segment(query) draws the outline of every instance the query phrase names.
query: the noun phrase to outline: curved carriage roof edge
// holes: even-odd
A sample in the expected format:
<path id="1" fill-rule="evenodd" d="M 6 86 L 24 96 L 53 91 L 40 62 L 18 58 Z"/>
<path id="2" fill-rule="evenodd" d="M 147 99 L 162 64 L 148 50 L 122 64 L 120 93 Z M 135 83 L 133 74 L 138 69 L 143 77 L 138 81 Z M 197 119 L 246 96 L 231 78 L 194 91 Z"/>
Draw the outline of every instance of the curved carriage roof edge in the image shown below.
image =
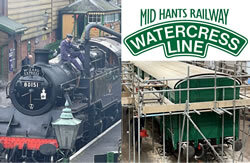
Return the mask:
<path id="1" fill-rule="evenodd" d="M 182 62 L 172 61 L 131 61 L 134 65 L 153 77 L 157 79 L 182 79 L 180 80 L 170 80 L 168 81 L 168 85 L 169 87 L 174 89 L 180 84 L 185 81 L 185 79 L 187 76 L 188 65 L 190 68 L 190 78 L 196 78 L 214 75 L 215 73 L 214 71 L 193 65 Z M 216 75 L 221 77 L 224 76 L 228 78 L 233 78 L 229 75 L 224 73 L 218 72 L 217 71 Z M 236 77 L 237 84 L 241 84 L 240 80 Z"/>
<path id="2" fill-rule="evenodd" d="M 204 78 L 205 80 L 207 76 L 208 79 L 209 77 L 213 78 L 215 74 L 215 73 L 206 73 L 202 74 L 199 74 L 190 76 L 190 79 L 200 78 L 200 79 Z M 216 73 L 216 75 L 218 77 L 224 77 L 228 78 L 232 80 L 234 80 L 234 78 L 230 76 L 228 74 L 220 73 Z M 181 80 L 180 80 L 176 83 L 174 87 L 175 89 L 184 82 L 187 81 L 183 79 Z M 239 84 L 237 85 L 241 85 L 241 81 L 237 78 L 235 78 L 236 79 L 235 82 L 236 80 L 236 85 Z"/>

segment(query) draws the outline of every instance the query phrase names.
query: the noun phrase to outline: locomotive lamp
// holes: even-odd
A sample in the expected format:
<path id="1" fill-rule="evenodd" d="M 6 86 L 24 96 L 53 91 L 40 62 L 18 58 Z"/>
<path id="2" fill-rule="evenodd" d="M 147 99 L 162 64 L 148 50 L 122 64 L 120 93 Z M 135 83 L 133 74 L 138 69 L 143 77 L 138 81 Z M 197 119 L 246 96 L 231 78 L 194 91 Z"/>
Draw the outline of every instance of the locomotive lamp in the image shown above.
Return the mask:
<path id="1" fill-rule="evenodd" d="M 43 30 L 45 31 L 48 30 L 48 26 L 47 23 L 48 25 L 49 15 L 47 11 L 46 10 L 43 16 L 43 19 L 44 25 L 42 29 Z"/>
<path id="2" fill-rule="evenodd" d="M 58 119 L 54 122 L 52 122 L 52 125 L 55 131 L 55 132 L 59 146 L 60 149 L 72 149 L 74 146 L 76 139 L 81 120 L 74 118 L 72 114 L 70 107 L 69 109 L 69 105 L 68 101 L 66 101 L 65 106 L 65 108 L 63 109 L 59 119 Z"/>

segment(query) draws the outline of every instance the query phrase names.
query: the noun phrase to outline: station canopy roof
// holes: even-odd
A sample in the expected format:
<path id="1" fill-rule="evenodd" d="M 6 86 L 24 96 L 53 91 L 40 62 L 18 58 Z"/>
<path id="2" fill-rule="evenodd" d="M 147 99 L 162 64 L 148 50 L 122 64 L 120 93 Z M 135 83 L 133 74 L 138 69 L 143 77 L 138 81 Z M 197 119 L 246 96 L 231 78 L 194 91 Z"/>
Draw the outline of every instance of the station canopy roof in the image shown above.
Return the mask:
<path id="1" fill-rule="evenodd" d="M 60 13 L 80 13 L 97 12 L 101 12 L 116 11 L 120 10 L 120 7 L 117 6 L 110 2 L 106 0 L 79 0 L 67 6 L 60 10 Z"/>
<path id="2" fill-rule="evenodd" d="M 23 33 L 26 29 L 27 31 L 27 27 L 24 26 L 24 25 L 17 22 L 8 18 L 9 17 L 4 16 L 0 16 L 0 30 L 11 35 L 18 33 Z"/>

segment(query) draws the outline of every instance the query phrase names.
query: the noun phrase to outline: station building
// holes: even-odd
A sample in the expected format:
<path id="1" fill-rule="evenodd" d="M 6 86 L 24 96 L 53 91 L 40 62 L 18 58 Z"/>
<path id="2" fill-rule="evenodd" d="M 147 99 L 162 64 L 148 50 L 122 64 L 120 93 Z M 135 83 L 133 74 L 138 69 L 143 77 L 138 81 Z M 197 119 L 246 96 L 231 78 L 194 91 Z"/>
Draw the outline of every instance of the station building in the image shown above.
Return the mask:
<path id="1" fill-rule="evenodd" d="M 120 23 L 121 17 L 121 9 L 117 6 L 121 6 L 121 0 L 45 0 L 41 1 L 27 0 L 1 0 L 0 3 L 0 67 L 0 80 L 10 81 L 21 68 L 21 61 L 29 54 L 34 55 L 33 51 L 37 48 L 42 48 L 47 45 L 56 41 L 64 38 L 67 33 L 71 33 L 76 37 L 81 38 L 81 35 L 84 30 L 86 25 L 90 23 L 98 23 L 119 32 L 121 31 Z M 94 28 L 91 32 L 91 36 L 100 36 L 107 35 Z"/>
<path id="2" fill-rule="evenodd" d="M 33 54 L 34 49 L 41 48 L 50 43 L 54 42 L 56 39 L 56 31 L 58 24 L 58 13 L 59 9 L 63 8 L 73 2 L 75 0 L 44 0 L 40 1 L 28 0 L 1 0 L 0 3 L 0 68 L 0 80 L 8 81 L 12 79 L 15 74 L 20 70 L 22 60 L 29 54 Z"/>
<path id="3" fill-rule="evenodd" d="M 86 26 L 90 23 L 96 23 L 105 26 L 114 30 L 117 32 L 121 32 L 121 22 L 120 24 L 121 18 L 121 8 L 117 6 L 120 5 L 120 1 L 112 2 L 108 0 L 81 0 L 73 3 L 67 6 L 59 11 L 59 24 L 60 22 L 59 29 L 59 34 L 61 37 L 61 39 L 65 38 L 68 33 L 71 33 L 74 37 L 79 38 L 83 38 L 82 33 L 83 33 Z M 97 29 L 95 29 L 91 31 L 91 37 L 99 36 L 103 36 L 106 35 L 106 34 Z"/>
<path id="4" fill-rule="evenodd" d="M 19 54 L 21 53 L 21 37 L 24 32 L 24 31 L 28 29 L 23 25 L 12 20 L 5 16 L 0 16 L 0 80 L 8 78 L 6 79 L 12 78 L 15 73 L 18 69 L 20 65 L 17 65 L 18 59 L 21 58 Z"/>

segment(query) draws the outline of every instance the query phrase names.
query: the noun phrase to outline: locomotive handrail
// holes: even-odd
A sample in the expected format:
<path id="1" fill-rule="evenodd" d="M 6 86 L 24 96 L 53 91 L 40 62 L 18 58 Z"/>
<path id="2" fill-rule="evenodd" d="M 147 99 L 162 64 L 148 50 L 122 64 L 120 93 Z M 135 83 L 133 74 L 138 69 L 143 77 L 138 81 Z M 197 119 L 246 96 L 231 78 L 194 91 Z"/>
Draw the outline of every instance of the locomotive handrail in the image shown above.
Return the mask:
<path id="1" fill-rule="evenodd" d="M 9 98 L 10 96 L 10 95 L 9 91 L 11 82 L 8 82 L 6 86 L 6 98 Z"/>
<path id="2" fill-rule="evenodd" d="M 77 77 L 73 79 L 65 82 L 61 84 L 60 83 L 60 88 L 63 89 L 63 86 L 77 80 L 79 79 Z"/>

